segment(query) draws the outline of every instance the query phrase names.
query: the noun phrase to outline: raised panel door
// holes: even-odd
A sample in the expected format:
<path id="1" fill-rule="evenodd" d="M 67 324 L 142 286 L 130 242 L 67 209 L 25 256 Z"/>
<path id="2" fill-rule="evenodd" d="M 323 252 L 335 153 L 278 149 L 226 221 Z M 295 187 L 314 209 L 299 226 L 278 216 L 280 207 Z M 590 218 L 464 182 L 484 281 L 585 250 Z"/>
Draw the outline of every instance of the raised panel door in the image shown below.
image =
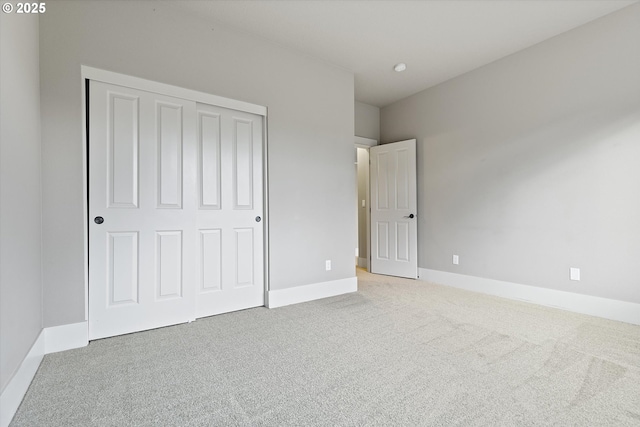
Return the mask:
<path id="1" fill-rule="evenodd" d="M 370 268 L 373 273 L 412 278 L 417 278 L 417 220 L 416 139 L 375 146 L 370 149 L 371 213 L 371 259 Z"/>
<path id="2" fill-rule="evenodd" d="M 197 226 L 202 238 L 198 260 L 201 285 L 196 296 L 197 318 L 242 309 L 264 305 L 263 222 L 263 193 L 262 170 L 263 118 L 260 116 L 204 104 L 197 104 L 197 115 L 200 121 L 198 138 L 201 147 L 199 151 L 199 189 L 207 203 L 201 203 L 197 213 Z"/>
<path id="3" fill-rule="evenodd" d="M 198 243 L 195 225 L 196 189 L 195 167 L 184 167 L 195 164 L 195 102 L 184 100 L 93 81 L 90 83 L 89 168 L 89 339 L 95 339 L 185 322 L 194 319 L 196 273 L 194 269 Z M 95 221 L 96 216 L 104 219 L 101 223 Z"/>

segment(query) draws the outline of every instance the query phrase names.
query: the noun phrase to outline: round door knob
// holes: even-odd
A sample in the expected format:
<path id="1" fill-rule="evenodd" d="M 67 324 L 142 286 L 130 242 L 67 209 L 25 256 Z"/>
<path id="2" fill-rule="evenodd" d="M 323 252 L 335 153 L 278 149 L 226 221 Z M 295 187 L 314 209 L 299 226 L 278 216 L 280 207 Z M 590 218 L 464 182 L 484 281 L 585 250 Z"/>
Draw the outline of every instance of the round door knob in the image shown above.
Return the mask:
<path id="1" fill-rule="evenodd" d="M 414 214 L 410 214 L 409 217 L 410 218 L 414 218 Z"/>
<path id="2" fill-rule="evenodd" d="M 102 224 L 104 222 L 104 218 L 100 216 L 98 216 L 94 218 L 94 222 L 97 224 Z"/>
<path id="3" fill-rule="evenodd" d="M 261 221 L 261 217 L 260 216 L 256 216 L 255 220 L 256 222 L 260 222 Z"/>

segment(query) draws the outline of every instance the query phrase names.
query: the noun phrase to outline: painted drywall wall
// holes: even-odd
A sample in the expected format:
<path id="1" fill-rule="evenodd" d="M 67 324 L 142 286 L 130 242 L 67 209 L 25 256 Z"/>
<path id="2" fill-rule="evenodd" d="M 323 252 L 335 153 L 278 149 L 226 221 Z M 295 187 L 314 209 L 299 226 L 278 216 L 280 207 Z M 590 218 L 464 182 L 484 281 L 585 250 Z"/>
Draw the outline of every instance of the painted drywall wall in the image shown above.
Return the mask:
<path id="1" fill-rule="evenodd" d="M 0 17 L 0 136 L 0 284 L 0 391 L 4 390 L 42 330 L 41 232 L 41 214 L 40 117 L 38 19 L 37 15 L 2 13 Z"/>
<path id="2" fill-rule="evenodd" d="M 419 267 L 640 303 L 640 220 L 640 51 L 640 4 L 636 4 L 391 105 L 381 110 L 382 142 L 418 138 Z M 581 281 L 569 281 L 569 267 L 581 268 Z M 452 265 L 452 254 L 460 255 L 460 266 Z"/>
<path id="3" fill-rule="evenodd" d="M 365 138 L 375 139 L 376 141 L 380 141 L 380 110 L 378 107 L 367 104 L 361 102 L 355 101 L 355 135 Z"/>
<path id="4" fill-rule="evenodd" d="M 357 186 L 358 198 L 357 202 L 358 222 L 358 257 L 365 260 L 368 258 L 368 250 L 367 237 L 368 233 L 367 218 L 367 211 L 369 208 L 369 187 L 368 183 L 369 179 L 369 153 L 368 149 L 362 148 L 357 148 Z"/>
<path id="5" fill-rule="evenodd" d="M 245 35 L 238 34 L 194 16 L 184 15 L 174 7 L 177 2 L 152 2 L 140 1 L 90 2 L 64 1 L 47 4 L 47 13 L 41 17 L 41 57 L 43 132 L 43 208 L 45 213 L 43 225 L 44 315 L 45 326 L 55 326 L 84 320 L 82 134 L 81 64 L 262 105 L 268 106 L 269 217 L 270 221 L 270 277 L 272 290 L 355 277 L 353 261 L 356 231 L 354 205 L 355 185 L 345 186 L 344 182 L 356 182 L 353 160 L 354 113 L 353 75 L 336 67 Z M 332 271 L 325 271 L 325 262 L 332 259 Z"/>

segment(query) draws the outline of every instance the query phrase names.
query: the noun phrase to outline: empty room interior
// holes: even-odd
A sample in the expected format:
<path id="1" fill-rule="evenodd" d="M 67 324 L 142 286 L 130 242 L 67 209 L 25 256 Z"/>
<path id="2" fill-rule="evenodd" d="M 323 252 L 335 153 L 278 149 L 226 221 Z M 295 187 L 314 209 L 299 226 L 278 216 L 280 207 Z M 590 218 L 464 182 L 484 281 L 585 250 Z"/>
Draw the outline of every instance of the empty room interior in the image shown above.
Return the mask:
<path id="1" fill-rule="evenodd" d="M 640 4 L 637 0 L 287 1 L 57 1 L 22 3 L 9 0 L 0 17 L 1 140 L 0 151 L 0 426 L 31 426 L 568 425 L 640 426 Z"/>

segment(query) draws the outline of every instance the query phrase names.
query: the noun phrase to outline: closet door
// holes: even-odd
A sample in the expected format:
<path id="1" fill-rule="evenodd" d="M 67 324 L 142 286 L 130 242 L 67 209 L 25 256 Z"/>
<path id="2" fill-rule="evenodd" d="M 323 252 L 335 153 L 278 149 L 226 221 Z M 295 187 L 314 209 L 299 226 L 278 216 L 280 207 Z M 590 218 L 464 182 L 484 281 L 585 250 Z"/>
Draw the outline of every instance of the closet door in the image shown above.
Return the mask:
<path id="1" fill-rule="evenodd" d="M 89 138 L 89 339 L 96 339 L 191 321 L 196 318 L 264 305 L 263 180 L 263 116 L 256 115 L 134 89 L 93 81 L 90 85 Z"/>
<path id="2" fill-rule="evenodd" d="M 256 115 L 198 103 L 197 108 L 198 181 L 198 201 L 197 224 L 199 236 L 199 284 L 196 297 L 197 317 L 201 317 L 264 305 L 263 226 L 263 174 L 262 169 L 263 117 Z"/>
<path id="3" fill-rule="evenodd" d="M 196 106 L 195 102 L 92 81 L 90 85 L 89 148 L 89 339 L 95 339 L 186 322 L 194 319 L 197 247 L 199 237 L 195 227 L 196 213 L 196 151 L 195 138 Z"/>

